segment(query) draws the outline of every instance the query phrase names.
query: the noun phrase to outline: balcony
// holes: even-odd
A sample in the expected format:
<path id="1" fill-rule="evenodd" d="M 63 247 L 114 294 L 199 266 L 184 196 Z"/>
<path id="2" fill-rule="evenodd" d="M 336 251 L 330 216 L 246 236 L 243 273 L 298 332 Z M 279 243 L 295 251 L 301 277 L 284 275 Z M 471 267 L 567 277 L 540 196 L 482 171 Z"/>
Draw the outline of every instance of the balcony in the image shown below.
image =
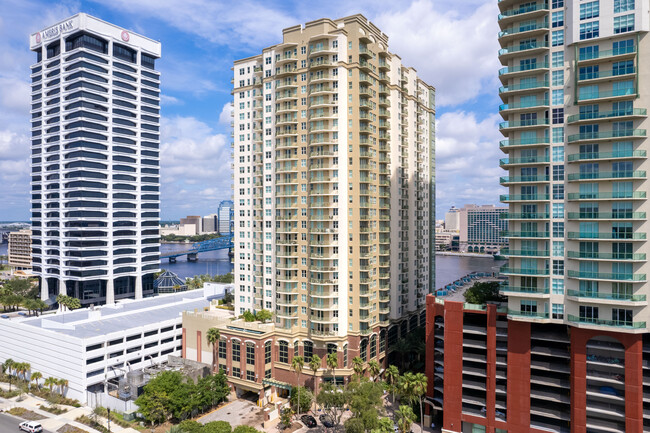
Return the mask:
<path id="1" fill-rule="evenodd" d="M 529 294 L 548 295 L 550 292 L 548 287 L 544 288 L 540 287 L 523 287 L 507 286 L 503 286 L 500 291 L 504 293 L 512 293 Z"/>
<path id="2" fill-rule="evenodd" d="M 516 121 L 511 121 L 501 122 L 499 125 L 499 129 L 502 133 L 507 132 L 512 132 L 517 130 L 521 130 L 539 128 L 549 125 L 549 119 L 536 119 L 538 120 Z M 548 139 L 543 139 L 539 139 L 548 142 Z M 528 139 L 531 141 L 538 141 L 536 140 L 532 140 Z"/>
<path id="3" fill-rule="evenodd" d="M 637 96 L 637 91 L 634 89 L 620 89 L 616 90 L 601 92 L 599 91 L 581 94 L 578 95 L 577 100 L 578 103 L 588 101 L 589 103 L 600 102 L 616 101 L 622 99 L 629 99 L 633 98 Z"/>
<path id="4" fill-rule="evenodd" d="M 573 251 L 568 251 L 567 254 L 568 258 L 578 259 L 601 260 L 611 260 L 634 261 L 646 261 L 646 253 L 615 253 L 595 252 Z"/>
<path id="5" fill-rule="evenodd" d="M 572 297 L 581 298 L 598 299 L 618 301 L 643 302 L 647 300 L 647 295 L 620 294 L 612 293 L 589 292 L 574 290 L 568 290 L 567 295 Z"/>
<path id="6" fill-rule="evenodd" d="M 646 212 L 627 212 L 615 212 L 614 213 L 608 212 L 568 212 L 568 219 L 573 220 L 644 220 L 646 219 Z"/>
<path id="7" fill-rule="evenodd" d="M 587 317 L 581 317 L 569 314 L 568 319 L 570 322 L 593 325 L 615 327 L 638 329 L 646 328 L 646 322 L 636 322 L 617 320 L 618 321 L 611 320 L 599 319 Z"/>
<path id="8" fill-rule="evenodd" d="M 549 182 L 550 178 L 548 175 L 539 175 L 535 176 L 516 176 L 500 177 L 500 184 L 505 185 L 516 183 L 542 183 Z"/>
<path id="9" fill-rule="evenodd" d="M 512 275 L 539 276 L 545 276 L 549 275 L 549 269 L 530 269 L 516 268 L 504 267 L 499 270 L 500 274 L 514 276 Z"/>
<path id="10" fill-rule="evenodd" d="M 617 60 L 621 60 L 625 58 L 633 58 L 636 54 L 637 49 L 635 45 L 631 47 L 625 47 L 616 49 L 600 51 L 596 53 L 585 53 L 579 56 L 578 61 L 579 64 L 596 63 L 600 60 L 604 59 Z"/>
<path id="11" fill-rule="evenodd" d="M 550 196 L 549 194 L 522 194 L 524 195 L 519 194 L 519 195 L 500 195 L 500 201 L 504 203 L 513 202 L 534 201 L 532 202 L 545 201 L 549 200 Z"/>
<path id="12" fill-rule="evenodd" d="M 636 150 L 634 151 L 627 151 L 605 152 L 592 152 L 573 154 L 568 155 L 568 162 L 584 161 L 604 159 L 610 160 L 611 159 L 632 159 L 645 158 L 647 154 L 646 150 Z"/>
<path id="13" fill-rule="evenodd" d="M 601 180 L 624 179 L 646 179 L 646 171 L 637 170 L 635 171 L 616 171 L 581 173 L 574 173 L 568 174 L 568 181 L 593 180 Z"/>
<path id="14" fill-rule="evenodd" d="M 628 68 L 622 68 L 615 70 L 605 70 L 593 72 L 583 73 L 579 74 L 578 77 L 579 84 L 588 84 L 606 81 L 611 81 L 617 79 L 630 79 L 634 78 L 637 71 L 635 67 L 630 67 Z"/>
<path id="15" fill-rule="evenodd" d="M 613 110 L 601 112 L 584 113 L 573 115 L 567 117 L 567 123 L 572 124 L 587 122 L 592 123 L 600 120 L 604 121 L 613 120 L 618 120 L 624 118 L 638 118 L 647 117 L 647 109 L 643 108 L 635 108 L 631 110 Z"/>
<path id="16" fill-rule="evenodd" d="M 499 234 L 503 237 L 512 238 L 548 238 L 550 234 L 548 231 L 543 232 L 541 231 L 504 231 Z"/>
<path id="17" fill-rule="evenodd" d="M 547 73 L 549 68 L 549 62 L 541 62 L 530 65 L 507 67 L 501 68 L 499 71 L 499 77 L 502 82 L 506 82 L 512 78 L 517 78 L 522 76 L 538 74 Z"/>
<path id="18" fill-rule="evenodd" d="M 543 42 L 539 42 L 522 44 L 518 45 L 514 45 L 503 48 L 498 51 L 499 58 L 502 63 L 506 62 L 510 59 L 517 55 L 522 54 L 528 56 L 535 56 L 533 55 L 544 53 L 549 48 L 548 42 Z"/>
<path id="19" fill-rule="evenodd" d="M 646 191 L 623 191 L 621 192 L 609 192 L 573 193 L 568 193 L 568 200 L 601 200 L 624 199 L 646 199 Z"/>
<path id="20" fill-rule="evenodd" d="M 524 311 L 514 310 L 508 309 L 507 312 L 508 316 L 511 316 L 515 318 L 522 318 L 545 319 L 549 319 L 549 313 L 540 312 L 534 311 Z"/>
<path id="21" fill-rule="evenodd" d="M 539 137 L 537 138 L 531 138 L 516 140 L 512 140 L 508 139 L 500 141 L 499 145 L 501 149 L 508 148 L 528 147 L 535 146 L 543 145 L 547 145 L 550 143 L 549 138 Z"/>
<path id="22" fill-rule="evenodd" d="M 618 281 L 641 282 L 646 282 L 646 274 L 622 273 L 608 273 L 585 271 L 580 271 L 568 270 L 568 277 L 578 279 L 601 280 Z"/>
<path id="23" fill-rule="evenodd" d="M 500 219 L 517 220 L 546 219 L 550 219 L 550 213 L 500 213 Z"/>
<path id="24" fill-rule="evenodd" d="M 550 250 L 512 250 L 508 248 L 505 248 L 500 251 L 500 255 L 511 257 L 511 256 L 524 257 L 549 257 L 550 253 Z"/>
<path id="25" fill-rule="evenodd" d="M 612 240 L 646 240 L 646 233 L 614 232 L 568 232 L 568 239 L 589 239 Z"/>
<path id="26" fill-rule="evenodd" d="M 505 167 L 518 165 L 541 164 L 549 164 L 549 156 L 530 156 L 528 157 L 510 158 L 506 158 L 500 159 L 500 166 Z"/>
<path id="27" fill-rule="evenodd" d="M 504 116 L 508 114 L 512 114 L 523 111 L 532 111 L 546 109 L 550 106 L 548 99 L 543 99 L 538 101 L 532 102 L 521 103 L 503 104 L 499 106 L 499 112 Z"/>
<path id="28" fill-rule="evenodd" d="M 633 138 L 646 138 L 646 129 L 630 129 L 632 130 L 613 131 L 593 132 L 587 133 L 573 134 L 568 136 L 568 142 L 572 143 L 584 141 L 594 141 L 618 139 Z"/>
<path id="29" fill-rule="evenodd" d="M 517 25 L 508 28 L 498 33 L 499 42 L 506 43 L 515 39 L 526 37 L 531 37 L 537 35 L 543 35 L 549 30 L 549 24 L 547 19 L 531 23 Z"/>
<path id="30" fill-rule="evenodd" d="M 531 4 L 530 3 L 510 9 L 504 11 L 498 15 L 499 25 L 506 25 L 511 22 L 518 21 L 529 20 L 536 17 L 542 17 L 548 14 L 549 8 L 548 3 L 537 3 Z"/>

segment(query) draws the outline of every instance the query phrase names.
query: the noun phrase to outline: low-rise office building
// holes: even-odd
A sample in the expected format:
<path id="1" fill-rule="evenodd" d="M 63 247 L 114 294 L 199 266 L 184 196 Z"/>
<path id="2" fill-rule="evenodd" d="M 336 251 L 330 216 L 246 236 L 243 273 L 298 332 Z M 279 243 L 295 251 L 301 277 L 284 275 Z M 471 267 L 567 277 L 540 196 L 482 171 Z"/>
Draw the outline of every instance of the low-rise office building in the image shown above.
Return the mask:
<path id="1" fill-rule="evenodd" d="M 203 310 L 209 306 L 211 299 L 220 297 L 227 285 L 218 288 L 203 289 L 136 300 L 125 300 L 115 304 L 23 319 L 0 321 L 0 363 L 10 358 L 17 362 L 28 362 L 31 366 L 31 371 L 40 371 L 44 378 L 51 377 L 68 380 L 67 396 L 83 402 L 91 401 L 90 394 L 103 393 L 106 381 L 123 375 L 128 371 L 166 361 L 169 355 L 180 356 L 182 345 L 182 312 Z"/>
<path id="2" fill-rule="evenodd" d="M 19 270 L 23 271 L 32 269 L 31 238 L 31 230 L 24 229 L 14 232 L 10 232 L 8 238 L 8 262 L 11 268 L 12 272 Z"/>

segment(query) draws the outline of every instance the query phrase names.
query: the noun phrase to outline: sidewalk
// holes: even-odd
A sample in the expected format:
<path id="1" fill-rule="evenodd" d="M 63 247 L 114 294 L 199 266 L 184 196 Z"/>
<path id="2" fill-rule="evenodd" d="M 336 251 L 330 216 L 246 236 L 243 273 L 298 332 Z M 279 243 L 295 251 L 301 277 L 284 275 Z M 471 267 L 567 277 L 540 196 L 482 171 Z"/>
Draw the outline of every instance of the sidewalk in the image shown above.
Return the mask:
<path id="1" fill-rule="evenodd" d="M 43 417 L 40 421 L 44 429 L 56 431 L 64 425 L 69 424 L 79 428 L 90 433 L 100 433 L 100 432 L 84 424 L 75 421 L 75 419 L 83 415 L 93 418 L 93 411 L 90 407 L 84 406 L 77 408 L 71 406 L 57 405 L 59 407 L 68 411 L 57 416 L 40 408 L 46 407 L 50 404 L 45 400 L 30 394 L 23 394 L 23 401 L 17 401 L 20 396 L 9 399 L 0 398 L 0 411 L 6 411 L 15 407 L 20 407 L 31 411 Z M 132 428 L 124 428 L 112 422 L 110 428 L 112 433 L 140 433 Z M 107 418 L 99 417 L 96 419 L 105 427 L 107 427 Z M 0 388 L 4 390 L 8 390 L 10 385 L 0 382 Z"/>

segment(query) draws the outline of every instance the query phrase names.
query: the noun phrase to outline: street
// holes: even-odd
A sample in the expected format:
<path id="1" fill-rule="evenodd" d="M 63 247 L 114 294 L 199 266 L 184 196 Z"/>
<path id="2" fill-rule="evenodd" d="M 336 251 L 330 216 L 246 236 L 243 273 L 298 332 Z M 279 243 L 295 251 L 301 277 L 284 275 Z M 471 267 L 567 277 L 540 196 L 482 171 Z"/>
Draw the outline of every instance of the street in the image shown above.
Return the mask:
<path id="1" fill-rule="evenodd" d="M 19 418 L 3 414 L 0 414 L 0 433 L 18 432 L 18 425 L 25 420 Z M 49 430 L 43 430 L 44 433 L 55 433 Z"/>

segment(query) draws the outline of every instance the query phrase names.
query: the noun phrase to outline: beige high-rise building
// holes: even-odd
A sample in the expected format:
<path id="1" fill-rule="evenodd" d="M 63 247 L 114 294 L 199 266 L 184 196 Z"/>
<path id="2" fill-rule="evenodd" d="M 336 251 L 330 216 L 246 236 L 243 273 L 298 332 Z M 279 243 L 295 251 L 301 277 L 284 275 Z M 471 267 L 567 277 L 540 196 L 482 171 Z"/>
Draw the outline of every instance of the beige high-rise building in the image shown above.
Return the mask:
<path id="1" fill-rule="evenodd" d="M 8 244 L 8 263 L 12 270 L 32 270 L 31 230 L 25 229 L 9 233 Z"/>
<path id="2" fill-rule="evenodd" d="M 415 69 L 403 65 L 399 56 L 388 51 L 388 37 L 360 14 L 336 20 L 322 19 L 284 29 L 281 43 L 263 49 L 260 54 L 234 62 L 234 135 L 234 176 L 235 312 L 270 310 L 274 315 L 274 336 L 290 342 L 290 356 L 277 361 L 287 364 L 294 354 L 339 353 L 341 374 L 351 373 L 351 359 L 356 356 L 384 361 L 388 344 L 424 322 L 424 296 L 434 288 L 434 161 L 435 89 L 418 77 Z"/>

